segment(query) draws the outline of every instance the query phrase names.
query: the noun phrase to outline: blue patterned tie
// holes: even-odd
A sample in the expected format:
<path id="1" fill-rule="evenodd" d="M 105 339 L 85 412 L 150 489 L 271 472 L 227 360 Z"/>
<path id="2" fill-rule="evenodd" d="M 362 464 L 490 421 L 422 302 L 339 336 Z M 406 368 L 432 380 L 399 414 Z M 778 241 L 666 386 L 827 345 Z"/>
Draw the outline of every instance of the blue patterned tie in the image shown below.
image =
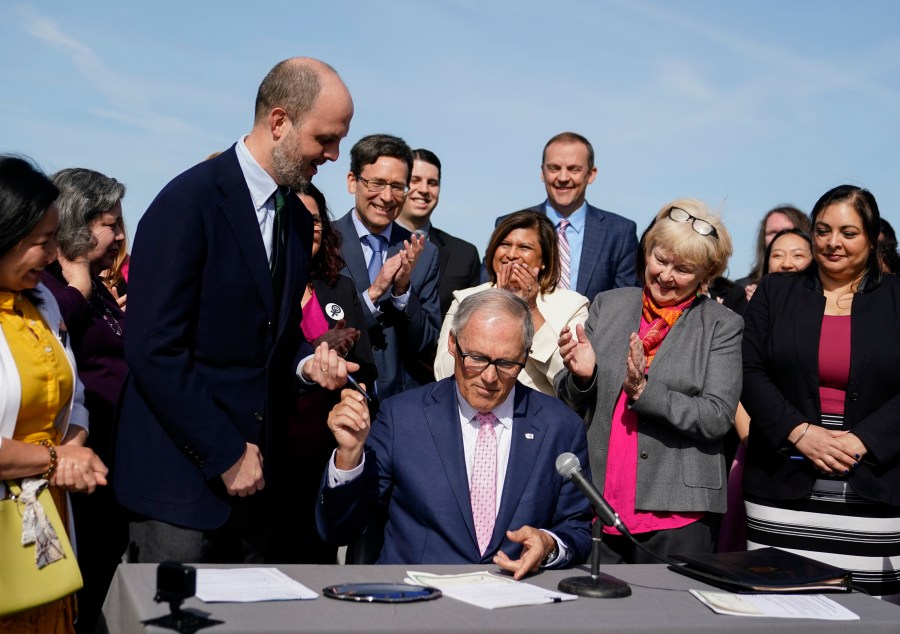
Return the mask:
<path id="1" fill-rule="evenodd" d="M 368 263 L 368 272 L 370 284 L 374 282 L 383 265 L 383 253 L 387 247 L 387 239 L 381 235 L 370 234 L 363 237 L 372 251 L 372 255 Z"/>

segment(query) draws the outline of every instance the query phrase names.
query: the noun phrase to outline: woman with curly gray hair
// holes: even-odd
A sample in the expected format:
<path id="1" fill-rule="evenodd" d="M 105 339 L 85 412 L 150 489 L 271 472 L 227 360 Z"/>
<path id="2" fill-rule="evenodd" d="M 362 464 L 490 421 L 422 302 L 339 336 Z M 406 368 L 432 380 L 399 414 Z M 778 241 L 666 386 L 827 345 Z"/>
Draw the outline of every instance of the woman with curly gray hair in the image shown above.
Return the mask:
<path id="1" fill-rule="evenodd" d="M 67 327 L 78 366 L 78 374 L 85 387 L 85 404 L 90 414 L 91 433 L 87 443 L 107 465 L 111 460 L 116 407 L 127 370 L 124 354 L 125 315 L 117 301 L 104 284 L 99 274 L 115 262 L 124 239 L 121 200 L 125 193 L 125 186 L 115 179 L 89 169 L 71 168 L 56 173 L 51 178 L 60 192 L 56 205 L 59 209 L 58 262 L 46 268 L 41 279 L 56 298 Z M 81 496 L 73 499 L 79 559 L 82 563 L 85 585 L 79 593 L 79 631 L 92 631 L 113 574 L 127 546 L 127 522 L 109 487 L 91 497 Z"/>

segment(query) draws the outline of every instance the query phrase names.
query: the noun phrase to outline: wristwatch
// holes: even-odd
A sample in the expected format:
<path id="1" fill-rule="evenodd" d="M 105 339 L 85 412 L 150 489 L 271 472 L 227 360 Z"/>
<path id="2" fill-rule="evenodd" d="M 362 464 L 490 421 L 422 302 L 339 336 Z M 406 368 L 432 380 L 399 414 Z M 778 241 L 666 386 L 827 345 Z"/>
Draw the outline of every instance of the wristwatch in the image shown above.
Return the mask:
<path id="1" fill-rule="evenodd" d="M 542 566 L 546 566 L 557 558 L 559 553 L 559 545 L 554 538 L 554 544 L 553 549 L 549 552 L 540 565 Z"/>

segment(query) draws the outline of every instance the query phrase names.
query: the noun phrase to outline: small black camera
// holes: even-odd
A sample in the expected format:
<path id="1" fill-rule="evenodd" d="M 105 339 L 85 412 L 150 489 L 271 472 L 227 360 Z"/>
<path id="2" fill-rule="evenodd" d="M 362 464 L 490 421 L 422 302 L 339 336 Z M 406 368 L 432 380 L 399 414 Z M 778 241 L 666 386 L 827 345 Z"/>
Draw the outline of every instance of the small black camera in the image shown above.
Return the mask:
<path id="1" fill-rule="evenodd" d="M 172 561 L 168 561 L 159 564 L 157 571 L 157 591 L 154 600 L 159 603 L 166 602 L 179 605 L 185 600 L 195 595 L 196 589 L 196 568 Z"/>
<path id="2" fill-rule="evenodd" d="M 172 561 L 168 561 L 159 564 L 157 570 L 157 587 L 154 599 L 157 603 L 167 602 L 170 607 L 170 614 L 141 622 L 146 625 L 155 625 L 159 627 L 175 630 L 183 634 L 193 634 L 203 628 L 222 623 L 222 621 L 208 618 L 204 614 L 192 609 L 187 611 L 181 609 L 182 602 L 196 594 L 196 568 Z"/>

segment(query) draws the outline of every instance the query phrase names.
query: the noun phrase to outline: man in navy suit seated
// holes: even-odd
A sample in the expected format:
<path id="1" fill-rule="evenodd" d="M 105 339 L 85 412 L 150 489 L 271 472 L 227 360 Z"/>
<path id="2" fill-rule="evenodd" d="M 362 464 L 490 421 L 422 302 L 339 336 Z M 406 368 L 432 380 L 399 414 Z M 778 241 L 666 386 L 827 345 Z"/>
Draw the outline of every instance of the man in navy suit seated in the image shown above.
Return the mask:
<path id="1" fill-rule="evenodd" d="M 595 180 L 597 173 L 592 144 L 583 136 L 573 132 L 563 132 L 552 137 L 544 147 L 541 168 L 541 177 L 547 193 L 547 201 L 528 209 L 547 215 L 557 229 L 562 269 L 559 287 L 574 290 L 591 300 L 599 293 L 614 288 L 639 285 L 636 272 L 637 242 L 635 222 L 588 204 L 586 200 L 586 188 Z"/>
<path id="2" fill-rule="evenodd" d="M 338 446 L 324 476 L 317 514 L 319 530 L 324 540 L 343 544 L 363 532 L 378 505 L 386 507 L 388 518 L 378 564 L 452 564 L 493 562 L 519 578 L 541 566 L 559 567 L 582 562 L 589 554 L 591 507 L 573 483 L 556 474 L 555 461 L 560 453 L 572 452 L 587 466 L 586 437 L 582 420 L 558 400 L 516 383 L 533 338 L 533 324 L 526 303 L 505 290 L 490 289 L 464 299 L 455 315 L 448 346 L 455 359 L 455 376 L 385 399 L 370 431 L 369 410 L 361 394 L 344 389 L 341 402 L 330 413 L 328 422 Z"/>

